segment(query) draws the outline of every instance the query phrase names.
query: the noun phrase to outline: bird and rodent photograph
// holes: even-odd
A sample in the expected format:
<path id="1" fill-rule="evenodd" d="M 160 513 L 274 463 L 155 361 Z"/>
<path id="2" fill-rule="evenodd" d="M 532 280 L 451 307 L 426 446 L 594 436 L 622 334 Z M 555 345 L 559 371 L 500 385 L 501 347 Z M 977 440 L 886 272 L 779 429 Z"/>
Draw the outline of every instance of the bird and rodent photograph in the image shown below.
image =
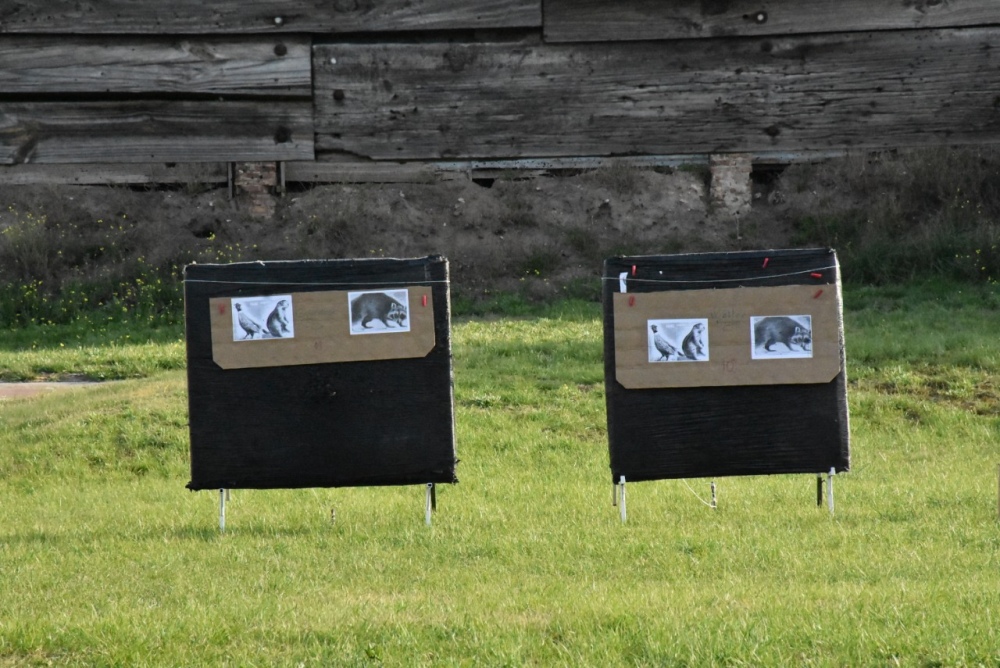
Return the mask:
<path id="1" fill-rule="evenodd" d="M 244 341 L 283 338 L 294 338 L 294 321 L 291 295 L 232 298 L 233 334 L 233 341 Z"/>
<path id="2" fill-rule="evenodd" d="M 649 320 L 648 325 L 648 354 L 650 363 L 667 362 L 704 362 L 710 360 L 708 321 L 707 317 L 697 319 L 671 319 Z"/>

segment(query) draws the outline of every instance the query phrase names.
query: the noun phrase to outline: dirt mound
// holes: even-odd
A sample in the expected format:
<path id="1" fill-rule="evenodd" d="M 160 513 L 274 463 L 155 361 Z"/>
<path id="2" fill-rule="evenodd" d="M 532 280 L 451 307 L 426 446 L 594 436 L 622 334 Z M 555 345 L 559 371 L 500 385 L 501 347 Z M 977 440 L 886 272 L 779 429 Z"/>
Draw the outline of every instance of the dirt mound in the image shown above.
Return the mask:
<path id="1" fill-rule="evenodd" d="M 0 211 L 0 228 L 18 227 L 20 238 L 25 236 L 27 211 L 43 222 L 48 238 L 14 249 L 9 266 L 20 266 L 20 279 L 61 281 L 69 273 L 75 280 L 114 275 L 114 271 L 129 266 L 182 266 L 187 263 L 328 258 L 446 256 L 450 262 L 454 294 L 474 298 L 499 292 L 517 291 L 531 297 L 571 296 L 597 297 L 603 259 L 618 254 L 652 254 L 732 249 L 782 247 L 788 244 L 788 232 L 769 219 L 774 197 L 756 196 L 754 212 L 740 220 L 712 209 L 708 195 L 708 173 L 702 169 L 641 169 L 621 165 L 572 174 L 525 174 L 514 172 L 475 181 L 465 176 L 429 183 L 383 184 L 346 184 L 294 187 L 278 199 L 273 217 L 255 218 L 229 198 L 227 190 L 190 187 L 172 190 L 87 186 L 5 188 L 7 211 Z"/>

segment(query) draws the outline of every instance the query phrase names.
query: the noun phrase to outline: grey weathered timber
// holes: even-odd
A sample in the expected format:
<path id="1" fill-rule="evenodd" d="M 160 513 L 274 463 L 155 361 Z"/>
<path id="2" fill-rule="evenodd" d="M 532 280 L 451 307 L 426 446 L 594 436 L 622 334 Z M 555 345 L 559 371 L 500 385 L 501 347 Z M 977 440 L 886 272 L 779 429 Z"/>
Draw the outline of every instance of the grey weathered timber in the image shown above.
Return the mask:
<path id="1" fill-rule="evenodd" d="M 860 33 L 815 36 L 562 45 L 490 43 L 327 44 L 314 46 L 316 152 L 340 152 L 373 159 L 442 159 L 673 154 L 847 149 L 993 142 L 1000 141 L 1000 73 L 992 56 L 1000 46 L 1000 28 Z"/>
<path id="2" fill-rule="evenodd" d="M 358 162 L 338 162 L 296 161 L 284 163 L 285 180 L 289 182 L 316 183 L 431 183 L 459 178 L 456 173 L 440 170 L 432 163 Z"/>
<path id="3" fill-rule="evenodd" d="M 964 27 L 1000 24 L 1000 10 L 995 0 L 754 0 L 622 0 L 612 3 L 602 0 L 545 0 L 544 34 L 547 41 L 560 42 L 701 38 L 727 36 L 750 36 L 947 27 Z"/>
<path id="4" fill-rule="evenodd" d="M 33 37 L 0 35 L 0 91 L 27 95 L 57 93 L 172 93 L 203 94 L 311 96 L 311 66 L 310 39 L 300 36 L 277 36 L 252 38 L 187 38 Z"/>
<path id="5" fill-rule="evenodd" d="M 171 0 L 166 2 L 143 0 L 0 0 L 0 33 L 123 34 L 214 34 L 286 32 L 311 33 L 331 33 L 452 29 L 487 29 L 541 26 L 541 0 Z"/>
<path id="6" fill-rule="evenodd" d="M 199 163 L 195 164 L 177 163 L 101 164 L 84 163 L 71 165 L 46 165 L 24 164 L 0 166 L 0 185 L 65 184 L 88 185 L 139 184 L 216 184 L 228 182 L 228 165 L 223 163 Z"/>
<path id="7" fill-rule="evenodd" d="M 271 100 L 260 102 L 238 100 L 223 102 L 161 101 L 58 103 L 0 102 L 0 164 L 41 163 L 278 161 L 283 160 L 305 160 L 313 158 L 313 134 L 309 101 L 278 102 Z"/>

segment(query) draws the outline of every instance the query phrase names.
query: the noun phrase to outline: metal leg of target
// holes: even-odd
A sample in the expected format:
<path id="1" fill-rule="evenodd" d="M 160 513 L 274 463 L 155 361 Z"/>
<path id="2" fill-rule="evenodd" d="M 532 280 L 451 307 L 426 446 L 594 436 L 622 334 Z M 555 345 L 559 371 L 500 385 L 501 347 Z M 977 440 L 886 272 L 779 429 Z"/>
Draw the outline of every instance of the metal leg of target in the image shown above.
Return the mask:
<path id="1" fill-rule="evenodd" d="M 219 503 L 219 526 L 220 532 L 225 533 L 225 515 L 227 495 L 227 490 L 224 488 L 220 488 Z"/>
<path id="2" fill-rule="evenodd" d="M 816 501 L 817 507 L 821 507 L 823 503 L 823 487 L 824 485 L 823 474 L 817 474 L 816 481 Z"/>
<path id="3" fill-rule="evenodd" d="M 436 506 L 436 496 L 434 483 L 427 483 L 426 487 L 425 510 L 425 521 L 426 525 L 430 526 L 432 522 L 432 513 Z"/>
<path id="4" fill-rule="evenodd" d="M 711 493 L 711 499 L 710 508 L 716 511 L 717 507 L 717 487 L 715 481 L 713 480 L 710 485 Z"/>
<path id="5" fill-rule="evenodd" d="M 619 504 L 621 521 L 624 525 L 627 519 L 626 500 L 626 481 L 625 476 L 620 476 L 619 485 Z"/>
<path id="6" fill-rule="evenodd" d="M 830 514 L 834 515 L 834 491 L 833 482 L 836 471 L 834 467 L 831 467 L 827 479 L 827 487 L 828 505 Z"/>

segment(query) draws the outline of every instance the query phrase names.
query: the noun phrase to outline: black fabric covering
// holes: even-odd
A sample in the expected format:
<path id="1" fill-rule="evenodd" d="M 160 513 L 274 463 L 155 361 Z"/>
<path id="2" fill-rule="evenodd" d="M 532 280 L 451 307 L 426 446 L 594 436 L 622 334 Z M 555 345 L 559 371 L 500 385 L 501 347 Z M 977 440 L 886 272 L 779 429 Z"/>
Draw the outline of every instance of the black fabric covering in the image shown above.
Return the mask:
<path id="1" fill-rule="evenodd" d="M 448 264 L 442 256 L 414 259 L 326 260 L 244 263 L 225 265 L 191 265 L 185 269 L 185 302 L 191 449 L 191 489 L 228 488 L 291 488 L 456 483 Z M 430 284 L 434 303 L 435 348 L 423 358 L 224 370 L 213 362 L 209 305 L 210 298 L 269 295 L 317 291 L 379 289 Z"/>
<path id="2" fill-rule="evenodd" d="M 605 375 L 610 462 L 613 483 L 625 475 L 626 481 L 789 473 L 827 473 L 832 467 L 841 473 L 850 469 L 848 414 L 843 348 L 841 354 L 841 371 L 830 383 L 628 390 L 615 381 L 615 338 L 612 294 L 620 291 L 619 275 L 628 272 L 627 293 L 776 286 L 805 284 L 827 289 L 839 289 L 839 272 L 834 250 L 810 249 L 652 256 L 617 257 L 606 260 L 604 268 L 604 305 Z"/>

